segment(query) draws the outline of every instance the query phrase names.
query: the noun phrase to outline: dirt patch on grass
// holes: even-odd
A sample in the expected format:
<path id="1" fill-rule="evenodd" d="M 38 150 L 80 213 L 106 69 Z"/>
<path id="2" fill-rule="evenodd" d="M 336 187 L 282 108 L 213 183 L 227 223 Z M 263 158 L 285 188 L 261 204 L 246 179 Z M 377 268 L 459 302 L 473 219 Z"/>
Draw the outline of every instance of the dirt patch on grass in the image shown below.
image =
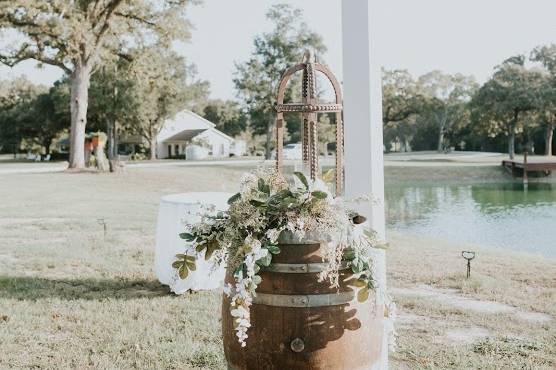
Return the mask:
<path id="1" fill-rule="evenodd" d="M 393 295 L 413 295 L 438 301 L 442 303 L 450 305 L 460 309 L 490 314 L 496 314 L 500 313 L 511 314 L 522 320 L 534 322 L 547 322 L 552 321 L 552 316 L 545 314 L 536 312 L 524 311 L 506 304 L 490 301 L 475 299 L 459 295 L 459 291 L 455 289 L 439 289 L 425 285 L 420 285 L 414 288 L 397 288 L 392 290 Z"/>
<path id="2" fill-rule="evenodd" d="M 447 341 L 456 344 L 471 344 L 475 342 L 479 339 L 486 338 L 491 334 L 489 330 L 485 328 L 479 327 L 470 327 L 468 328 L 459 328 L 451 329 L 446 332 L 446 335 L 441 338 L 442 342 Z"/>

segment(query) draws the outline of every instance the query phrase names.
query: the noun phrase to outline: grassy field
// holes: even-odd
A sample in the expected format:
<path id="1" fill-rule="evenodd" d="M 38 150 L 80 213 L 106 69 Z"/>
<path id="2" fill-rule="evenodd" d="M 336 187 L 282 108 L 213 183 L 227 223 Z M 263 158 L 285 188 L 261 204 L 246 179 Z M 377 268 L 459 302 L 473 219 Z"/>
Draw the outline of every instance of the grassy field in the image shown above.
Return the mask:
<path id="1" fill-rule="evenodd" d="M 106 369 L 225 369 L 220 336 L 220 294 L 212 291 L 176 297 L 159 285 L 152 271 L 155 228 L 159 197 L 165 194 L 189 191 L 233 191 L 242 168 L 237 167 L 134 168 L 117 175 L 85 173 L 20 174 L 0 177 L 0 368 L 75 369 L 99 368 Z M 547 369 L 556 367 L 556 323 L 551 317 L 556 317 L 556 261 L 520 254 L 480 250 L 482 256 L 474 264 L 474 277 L 469 280 L 464 279 L 464 268 L 459 252 L 467 246 L 407 235 L 390 234 L 391 248 L 388 256 L 389 282 L 400 310 L 398 351 L 392 355 L 392 369 Z M 515 311 L 485 312 L 456 304 L 449 299 L 462 296 L 485 302 L 493 301 L 513 306 Z M 406 176 L 402 181 L 409 180 L 413 175 L 387 168 L 387 182 L 393 178 Z M 448 178 L 449 170 L 430 169 Z M 488 169 L 481 169 L 478 176 L 488 177 Z M 420 289 L 432 294 L 411 294 Z M 537 318 L 535 312 L 551 316 Z M 420 170 L 414 176 L 424 176 Z"/>

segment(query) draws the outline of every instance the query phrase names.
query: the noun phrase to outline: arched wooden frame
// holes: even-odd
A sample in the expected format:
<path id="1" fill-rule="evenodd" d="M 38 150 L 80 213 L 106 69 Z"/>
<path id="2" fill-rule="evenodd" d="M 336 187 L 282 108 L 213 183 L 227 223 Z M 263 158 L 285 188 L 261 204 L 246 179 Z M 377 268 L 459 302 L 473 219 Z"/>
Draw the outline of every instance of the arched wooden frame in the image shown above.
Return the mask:
<path id="1" fill-rule="evenodd" d="M 343 184 L 343 132 L 342 109 L 342 96 L 340 84 L 336 78 L 328 68 L 320 63 L 315 63 L 308 62 L 295 65 L 287 69 L 282 76 L 278 88 L 276 107 L 277 114 L 276 123 L 276 132 L 277 146 L 276 150 L 277 170 L 280 172 L 283 164 L 283 138 L 284 134 L 283 117 L 283 112 L 300 112 L 302 115 L 303 161 L 309 162 L 311 179 L 315 180 L 317 176 L 318 164 L 318 154 L 317 119 L 316 117 L 317 113 L 335 112 L 336 126 L 336 161 L 335 165 L 336 189 L 336 196 L 341 195 Z M 315 95 L 304 96 L 304 101 L 301 103 L 294 103 L 284 104 L 284 99 L 286 87 L 293 74 L 301 70 L 306 71 L 308 67 L 324 74 L 332 85 L 335 93 L 335 104 L 319 104 Z"/>

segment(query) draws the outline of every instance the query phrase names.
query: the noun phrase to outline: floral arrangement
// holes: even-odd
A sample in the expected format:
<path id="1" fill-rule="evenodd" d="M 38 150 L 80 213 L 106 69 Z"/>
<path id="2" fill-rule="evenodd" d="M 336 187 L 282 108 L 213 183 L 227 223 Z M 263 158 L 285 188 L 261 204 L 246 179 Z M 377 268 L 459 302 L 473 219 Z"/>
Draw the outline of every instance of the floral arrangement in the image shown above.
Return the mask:
<path id="1" fill-rule="evenodd" d="M 328 280 L 332 286 L 339 286 L 339 270 L 346 261 L 356 278 L 354 285 L 359 288 L 357 296 L 358 300 L 365 301 L 376 287 L 376 282 L 373 278 L 372 248 L 376 244 L 374 233 L 356 225 L 363 218 L 347 209 L 342 199 L 332 197 L 325 182 L 334 174 L 329 172 L 322 179 L 310 183 L 302 173 L 296 171 L 293 184 L 288 183 L 282 175 L 275 170 L 259 169 L 242 177 L 240 191 L 229 199 L 229 209 L 224 212 L 207 212 L 201 215 L 201 222 L 187 226 L 187 231 L 179 235 L 189 244 L 185 254 L 178 254 L 172 266 L 178 270 L 178 275 L 183 279 L 187 277 L 189 272 L 195 270 L 195 261 L 198 257 L 213 260 L 216 267 L 226 264 L 229 271 L 233 271 L 235 284 L 229 284 L 223 289 L 231 301 L 231 315 L 235 318 L 237 339 L 244 346 L 250 324 L 250 308 L 257 287 L 261 280 L 258 271 L 272 263 L 272 256 L 281 252 L 277 242 L 282 232 L 288 232 L 302 240 L 307 234 L 327 236 L 329 242 L 323 244 L 325 260 L 328 267 L 319 274 L 321 281 Z"/>

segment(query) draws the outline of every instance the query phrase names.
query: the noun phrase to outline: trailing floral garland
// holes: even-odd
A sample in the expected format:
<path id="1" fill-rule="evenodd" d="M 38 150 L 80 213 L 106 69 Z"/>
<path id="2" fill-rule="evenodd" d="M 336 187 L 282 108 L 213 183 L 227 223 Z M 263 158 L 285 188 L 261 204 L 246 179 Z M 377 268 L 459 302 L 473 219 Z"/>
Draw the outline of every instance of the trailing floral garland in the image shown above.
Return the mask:
<path id="1" fill-rule="evenodd" d="M 359 301 L 365 301 L 378 286 L 374 278 L 373 246 L 377 244 L 374 233 L 356 225 L 354 221 L 355 214 L 347 209 L 341 198 L 333 198 L 323 180 L 309 182 L 303 174 L 296 172 L 294 185 L 290 184 L 275 170 L 259 169 L 242 177 L 240 191 L 229 199 L 229 209 L 224 212 L 202 214 L 200 223 L 187 226 L 187 231 L 179 235 L 188 243 L 188 250 L 183 254 L 176 255 L 177 260 L 171 265 L 178 270 L 180 278 L 185 279 L 190 271 L 194 271 L 197 257 L 214 260 L 216 267 L 225 264 L 233 273 L 235 284 L 227 284 L 224 289 L 231 301 L 231 315 L 235 318 L 237 339 L 244 347 L 250 325 L 250 308 L 257 287 L 261 280 L 258 272 L 272 262 L 272 256 L 281 252 L 277 240 L 282 232 L 289 232 L 301 240 L 308 233 L 315 235 L 327 235 L 328 242 L 323 244 L 325 260 L 327 267 L 319 276 L 321 281 L 328 280 L 333 287 L 339 286 L 339 270 L 346 261 L 356 279 L 353 285 L 359 288 L 357 296 Z M 394 308 L 385 292 L 382 298 L 393 317 Z M 329 172 L 324 178 L 331 177 Z"/>

